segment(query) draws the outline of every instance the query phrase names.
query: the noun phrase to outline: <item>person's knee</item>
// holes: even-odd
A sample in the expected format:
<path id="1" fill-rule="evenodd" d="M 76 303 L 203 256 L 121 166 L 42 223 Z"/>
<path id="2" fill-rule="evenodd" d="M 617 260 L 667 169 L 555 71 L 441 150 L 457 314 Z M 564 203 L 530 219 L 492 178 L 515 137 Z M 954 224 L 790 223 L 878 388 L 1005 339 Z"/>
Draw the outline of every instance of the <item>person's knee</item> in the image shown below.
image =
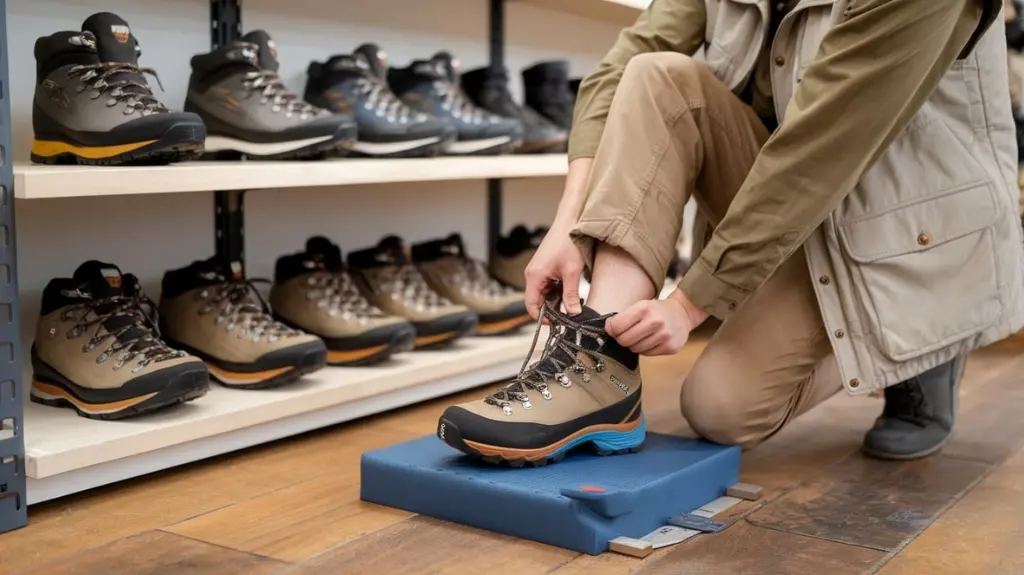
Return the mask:
<path id="1" fill-rule="evenodd" d="M 703 65 L 689 56 L 675 52 L 653 52 L 638 54 L 630 59 L 624 71 L 623 84 L 639 80 L 645 83 L 668 84 L 679 86 L 696 86 L 702 70 Z"/>
<path id="2" fill-rule="evenodd" d="M 737 445 L 747 448 L 762 442 L 772 430 L 760 429 L 753 417 L 752 408 L 747 397 L 740 391 L 750 383 L 731 359 L 722 356 L 707 348 L 682 385 L 680 400 L 681 412 L 696 433 L 713 442 L 726 445 Z"/>

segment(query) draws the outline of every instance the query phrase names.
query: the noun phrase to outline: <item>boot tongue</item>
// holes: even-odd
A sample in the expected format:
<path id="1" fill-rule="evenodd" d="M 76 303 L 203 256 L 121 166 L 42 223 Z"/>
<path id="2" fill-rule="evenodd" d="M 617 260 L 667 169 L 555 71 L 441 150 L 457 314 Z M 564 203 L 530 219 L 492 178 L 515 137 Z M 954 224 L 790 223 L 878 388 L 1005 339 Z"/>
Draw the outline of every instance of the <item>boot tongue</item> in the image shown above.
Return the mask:
<path id="1" fill-rule="evenodd" d="M 306 252 L 307 258 L 305 262 L 306 267 L 313 269 L 323 269 L 332 272 L 339 272 L 343 270 L 341 249 L 339 247 L 323 236 L 314 236 L 307 241 L 306 246 Z"/>
<path id="2" fill-rule="evenodd" d="M 409 263 L 410 259 L 410 255 L 406 247 L 400 237 L 392 235 L 386 237 L 380 241 L 375 250 L 375 260 L 381 264 L 402 265 Z"/>
<path id="3" fill-rule="evenodd" d="M 125 21 L 115 14 L 103 12 L 92 15 L 82 24 L 82 31 L 91 33 L 95 39 L 96 49 L 101 61 L 123 63 L 137 65 L 136 39 Z"/>
<path id="4" fill-rule="evenodd" d="M 435 54 L 430 60 L 438 70 L 442 73 L 444 78 L 453 83 L 457 82 L 460 68 L 460 64 L 458 60 L 447 51 L 442 51 Z"/>
<path id="5" fill-rule="evenodd" d="M 260 68 L 276 72 L 279 68 L 278 56 L 277 52 L 276 45 L 267 32 L 263 30 L 256 30 L 246 34 L 242 37 L 242 41 L 254 44 L 258 47 L 258 63 Z"/>
<path id="6" fill-rule="evenodd" d="M 388 67 L 388 56 L 378 45 L 371 43 L 367 43 L 358 47 L 355 51 L 355 55 L 364 57 L 371 70 L 378 78 L 386 78 Z"/>
<path id="7" fill-rule="evenodd" d="M 93 299 L 102 299 L 117 296 L 123 294 L 122 275 L 118 267 L 113 264 L 92 260 L 79 265 L 73 276 L 74 281 L 88 291 Z"/>
<path id="8" fill-rule="evenodd" d="M 465 259 L 465 254 L 464 245 L 460 235 L 456 233 L 442 239 L 430 241 L 412 246 L 412 260 L 415 262 L 425 262 L 435 260 L 446 257 L 456 257 L 461 259 Z"/>
<path id="9" fill-rule="evenodd" d="M 358 72 L 363 71 L 372 72 L 371 66 L 361 54 L 354 55 L 336 55 L 327 60 L 324 66 L 327 70 L 336 71 Z"/>

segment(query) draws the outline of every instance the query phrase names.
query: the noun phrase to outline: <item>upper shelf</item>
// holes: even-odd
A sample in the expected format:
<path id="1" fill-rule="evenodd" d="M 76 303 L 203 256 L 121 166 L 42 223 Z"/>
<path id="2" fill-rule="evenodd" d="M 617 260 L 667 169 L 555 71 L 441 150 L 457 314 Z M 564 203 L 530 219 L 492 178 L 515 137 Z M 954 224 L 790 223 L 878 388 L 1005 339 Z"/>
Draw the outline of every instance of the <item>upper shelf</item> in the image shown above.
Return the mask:
<path id="1" fill-rule="evenodd" d="M 652 0 L 518 0 L 525 3 L 541 6 L 549 9 L 604 21 L 622 26 L 627 26 L 633 23 L 642 11 L 647 8 Z"/>
<path id="2" fill-rule="evenodd" d="M 346 159 L 304 162 L 190 162 L 168 166 L 144 167 L 45 166 L 15 163 L 15 198 L 34 199 L 116 195 L 303 187 L 477 179 L 564 176 L 567 171 L 567 157 L 563 154 L 475 157 L 447 157 L 412 159 Z"/>

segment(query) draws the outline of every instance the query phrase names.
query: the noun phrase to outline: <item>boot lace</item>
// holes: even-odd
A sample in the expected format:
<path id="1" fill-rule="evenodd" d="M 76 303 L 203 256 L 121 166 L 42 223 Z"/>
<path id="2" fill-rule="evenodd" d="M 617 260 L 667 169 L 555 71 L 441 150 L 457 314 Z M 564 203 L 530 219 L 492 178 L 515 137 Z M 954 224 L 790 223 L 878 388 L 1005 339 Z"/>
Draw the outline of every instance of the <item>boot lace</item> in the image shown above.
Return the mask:
<path id="1" fill-rule="evenodd" d="M 485 119 L 492 119 L 493 115 L 475 106 L 457 85 L 443 80 L 438 80 L 434 82 L 436 90 L 442 99 L 442 111 L 451 112 L 453 117 L 474 124 L 483 124 Z"/>
<path id="2" fill-rule="evenodd" d="M 451 302 L 430 288 L 421 274 L 413 265 L 407 264 L 383 271 L 381 289 L 389 293 L 392 299 L 404 301 L 414 306 L 417 310 L 422 311 L 433 309 L 450 305 Z"/>
<path id="3" fill-rule="evenodd" d="M 371 72 L 367 72 L 355 82 L 357 89 L 367 98 L 364 104 L 364 108 L 374 112 L 378 117 L 382 117 L 393 123 L 397 121 L 404 124 L 409 122 L 410 117 L 414 116 L 418 117 L 422 115 L 416 113 L 397 97 L 389 88 L 384 81 Z"/>
<path id="4" fill-rule="evenodd" d="M 346 321 L 354 319 L 361 324 L 366 324 L 370 319 L 383 317 L 385 313 L 370 304 L 359 292 L 348 273 L 325 273 L 312 275 L 306 281 L 306 297 L 311 301 L 315 301 L 318 308 L 326 309 L 328 314 L 333 317 L 340 315 Z"/>
<path id="5" fill-rule="evenodd" d="M 199 315 L 205 315 L 217 310 L 216 324 L 225 326 L 226 331 L 236 333 L 239 338 L 249 338 L 253 343 L 257 343 L 263 338 L 272 343 L 282 338 L 297 335 L 301 333 L 274 320 L 269 313 L 269 306 L 263 298 L 254 284 L 258 282 L 271 283 L 266 280 L 255 280 L 251 279 L 227 281 L 223 276 L 218 276 L 225 283 L 202 289 L 196 293 L 196 299 L 206 302 L 199 310 Z"/>
<path id="6" fill-rule="evenodd" d="M 76 323 L 67 334 L 68 339 L 77 338 L 95 327 L 93 334 L 83 346 L 82 353 L 88 353 L 110 339 L 109 345 L 96 359 L 96 363 L 102 363 L 116 355 L 116 361 L 112 369 L 117 370 L 136 358 L 140 358 L 137 365 L 130 370 L 135 374 L 150 364 L 187 356 L 185 352 L 172 349 L 159 338 L 155 318 L 143 308 L 143 301 L 136 296 L 119 295 L 107 298 L 93 299 L 67 307 L 60 317 L 67 322 L 77 317 Z M 88 294 L 78 290 L 63 292 L 67 296 L 82 298 L 92 298 Z"/>
<path id="7" fill-rule="evenodd" d="M 154 96 L 150 85 L 144 82 L 132 79 L 119 79 L 108 81 L 114 76 L 120 74 L 130 74 L 141 77 L 145 74 L 153 76 L 162 90 L 162 85 L 155 70 L 151 68 L 141 68 L 132 64 L 117 62 L 105 62 L 97 64 L 72 66 L 67 72 L 68 79 L 78 77 L 81 83 L 78 91 L 83 92 L 87 89 L 91 89 L 90 98 L 98 99 L 105 94 L 109 96 L 106 105 L 114 108 L 120 101 L 125 103 L 124 115 L 130 115 L 138 111 L 143 115 L 166 112 L 169 110 Z"/>
<path id="8" fill-rule="evenodd" d="M 301 100 L 299 96 L 287 89 L 277 73 L 269 70 L 255 70 L 245 74 L 242 85 L 252 93 L 258 92 L 261 97 L 261 104 L 272 103 L 272 111 L 276 113 L 284 110 L 286 117 L 290 118 L 297 112 L 302 120 L 308 119 L 316 111 L 315 107 Z"/>
<path id="9" fill-rule="evenodd" d="M 501 408 L 506 417 L 512 415 L 512 401 L 518 401 L 525 410 L 533 408 L 527 391 L 536 390 L 546 400 L 551 400 L 553 396 L 548 385 L 549 380 L 553 379 L 564 388 L 570 388 L 573 384 L 567 372 L 571 371 L 579 375 L 584 383 L 591 381 L 590 369 L 599 373 L 605 369 L 604 362 L 591 351 L 582 347 L 582 337 L 587 336 L 595 339 L 599 346 L 603 346 L 606 335 L 602 329 L 577 322 L 557 311 L 557 305 L 545 302 L 541 308 L 534 337 L 520 371 L 513 381 L 484 398 L 485 403 Z M 539 360 L 532 364 L 528 364 L 534 353 L 545 318 L 549 321 L 550 330 Z M 589 368 L 577 359 L 579 352 L 594 360 L 593 368 Z"/>
<path id="10" fill-rule="evenodd" d="M 885 391 L 885 405 L 883 411 L 883 417 L 893 418 L 920 425 L 924 425 L 928 422 L 927 400 L 921 387 L 914 379 L 888 387 Z"/>
<path id="11" fill-rule="evenodd" d="M 502 285 L 490 275 L 486 266 L 482 261 L 466 258 L 461 263 L 460 269 L 451 280 L 463 290 L 479 297 L 492 298 L 498 298 L 513 293 L 513 289 Z"/>

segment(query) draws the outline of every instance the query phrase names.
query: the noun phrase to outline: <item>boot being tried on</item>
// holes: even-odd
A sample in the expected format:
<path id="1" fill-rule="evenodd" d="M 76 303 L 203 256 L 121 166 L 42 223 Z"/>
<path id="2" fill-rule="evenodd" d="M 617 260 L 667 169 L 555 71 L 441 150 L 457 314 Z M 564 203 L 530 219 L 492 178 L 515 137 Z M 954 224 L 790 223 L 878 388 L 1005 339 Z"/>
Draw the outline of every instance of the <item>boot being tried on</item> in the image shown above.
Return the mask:
<path id="1" fill-rule="evenodd" d="M 195 114 L 170 111 L 154 95 L 143 74 L 157 74 L 152 69 L 138 67 L 139 44 L 125 21 L 112 13 L 97 13 L 83 23 L 81 32 L 59 32 L 36 40 L 34 51 L 37 67 L 37 83 L 34 96 L 32 118 L 34 134 L 31 156 L 33 162 L 51 164 L 73 163 L 88 164 L 159 164 L 185 160 L 198 156 L 202 151 L 206 133 L 202 120 Z"/>
<path id="2" fill-rule="evenodd" d="M 885 406 L 882 414 L 876 421 L 874 426 L 865 436 L 863 448 L 867 455 L 883 459 L 906 460 L 927 456 L 939 450 L 951 437 L 954 427 L 958 402 L 958 391 L 966 363 L 966 357 L 960 356 L 951 361 L 931 369 L 915 377 L 885 389 Z"/>
<path id="3" fill-rule="evenodd" d="M 189 352 L 205 360 L 212 376 L 224 386 L 241 389 L 261 389 L 281 386 L 294 382 L 301 376 L 318 370 L 326 365 L 327 356 L 325 344 L 318 338 L 290 328 L 274 320 L 256 288 L 239 273 L 229 272 L 214 257 L 166 273 L 163 279 L 160 318 L 166 341 L 175 347 Z"/>
<path id="4" fill-rule="evenodd" d="M 586 306 L 578 316 L 568 316 L 555 311 L 556 306 L 544 303 L 537 333 L 539 337 L 544 317 L 550 321 L 550 331 L 540 360 L 522 370 L 513 381 L 483 399 L 450 407 L 441 415 L 436 432 L 439 438 L 460 451 L 492 463 L 505 463 L 517 467 L 527 464 L 538 466 L 561 460 L 571 449 L 588 445 L 603 455 L 638 451 L 645 439 L 646 428 L 641 409 L 641 382 L 638 355 L 619 345 L 603 328 L 610 315 L 601 315 Z M 528 363 L 536 344 L 536 338 L 527 357 Z"/>
<path id="5" fill-rule="evenodd" d="M 477 335 L 497 335 L 516 331 L 531 320 L 525 305 L 524 293 L 502 285 L 489 274 L 485 264 L 466 255 L 461 237 L 456 233 L 447 238 L 420 243 L 412 247 L 412 258 L 429 285 L 440 294 L 453 302 L 466 306 L 478 315 Z"/>

